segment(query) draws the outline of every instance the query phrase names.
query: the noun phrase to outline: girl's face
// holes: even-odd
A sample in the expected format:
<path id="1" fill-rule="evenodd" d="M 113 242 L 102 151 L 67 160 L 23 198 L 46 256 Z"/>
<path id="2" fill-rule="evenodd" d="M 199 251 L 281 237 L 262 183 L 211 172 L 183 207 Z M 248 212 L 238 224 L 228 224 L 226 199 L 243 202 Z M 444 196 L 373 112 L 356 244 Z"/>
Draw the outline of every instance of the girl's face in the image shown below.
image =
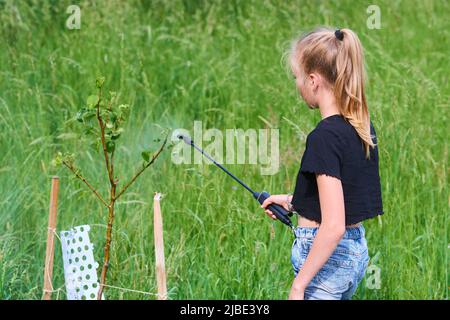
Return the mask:
<path id="1" fill-rule="evenodd" d="M 317 85 L 315 75 L 306 75 L 300 67 L 296 68 L 293 68 L 293 73 L 296 80 L 296 85 L 299 92 L 303 99 L 311 110 L 317 108 L 317 98 L 316 100 Z"/>

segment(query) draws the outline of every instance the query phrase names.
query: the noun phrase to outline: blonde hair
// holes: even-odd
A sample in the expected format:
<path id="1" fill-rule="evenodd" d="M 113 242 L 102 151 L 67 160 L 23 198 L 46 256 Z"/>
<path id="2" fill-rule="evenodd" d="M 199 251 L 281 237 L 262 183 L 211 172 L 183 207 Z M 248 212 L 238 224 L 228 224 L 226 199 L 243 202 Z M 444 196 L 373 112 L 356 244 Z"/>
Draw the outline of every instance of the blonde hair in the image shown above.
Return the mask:
<path id="1" fill-rule="evenodd" d="M 349 29 L 340 29 L 340 32 L 330 28 L 320 28 L 303 35 L 298 39 L 294 40 L 288 53 L 288 59 L 289 67 L 293 70 L 300 67 L 306 74 L 317 72 L 323 76 L 331 86 L 337 103 L 341 113 L 344 117 L 355 129 L 363 143 L 366 158 L 370 158 L 370 151 L 369 146 L 375 148 L 370 131 L 370 117 L 364 91 L 365 81 L 365 74 L 363 49 L 359 39 L 355 33 Z"/>

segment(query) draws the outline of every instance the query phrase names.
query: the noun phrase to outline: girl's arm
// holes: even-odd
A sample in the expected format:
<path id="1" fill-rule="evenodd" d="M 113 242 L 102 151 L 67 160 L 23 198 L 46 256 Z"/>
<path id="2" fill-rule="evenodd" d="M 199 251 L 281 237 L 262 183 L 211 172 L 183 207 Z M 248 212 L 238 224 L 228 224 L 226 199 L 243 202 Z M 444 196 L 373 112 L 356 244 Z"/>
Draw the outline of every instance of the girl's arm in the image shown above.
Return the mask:
<path id="1" fill-rule="evenodd" d="M 333 177 L 322 174 L 316 175 L 321 212 L 321 223 L 308 255 L 303 266 L 294 281 L 293 288 L 302 291 L 306 288 L 309 283 L 316 274 L 327 261 L 335 249 L 337 245 L 342 238 L 345 232 L 345 215 L 344 200 L 341 180 Z"/>

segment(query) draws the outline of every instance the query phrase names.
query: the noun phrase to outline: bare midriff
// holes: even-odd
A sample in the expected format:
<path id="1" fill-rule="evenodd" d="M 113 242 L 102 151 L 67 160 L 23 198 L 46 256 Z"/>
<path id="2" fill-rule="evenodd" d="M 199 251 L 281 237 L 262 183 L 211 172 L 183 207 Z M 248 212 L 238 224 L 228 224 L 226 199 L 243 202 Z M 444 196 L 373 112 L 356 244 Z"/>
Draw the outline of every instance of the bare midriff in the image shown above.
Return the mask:
<path id="1" fill-rule="evenodd" d="M 315 221 L 311 220 L 301 216 L 298 216 L 298 226 L 301 227 L 307 227 L 305 228 L 314 227 L 319 227 L 320 225 L 321 224 Z M 346 228 L 358 227 L 361 224 L 359 223 L 356 224 L 346 225 Z"/>

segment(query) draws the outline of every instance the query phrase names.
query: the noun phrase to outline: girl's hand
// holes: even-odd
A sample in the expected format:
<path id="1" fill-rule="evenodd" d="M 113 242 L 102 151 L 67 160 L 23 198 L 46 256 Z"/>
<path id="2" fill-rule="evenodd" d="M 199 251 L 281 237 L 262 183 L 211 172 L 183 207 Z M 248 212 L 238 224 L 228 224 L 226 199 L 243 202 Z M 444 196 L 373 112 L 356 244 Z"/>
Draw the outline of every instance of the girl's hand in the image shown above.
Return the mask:
<path id="1" fill-rule="evenodd" d="M 295 285 L 295 283 L 294 283 L 291 289 L 288 300 L 304 300 L 304 289 L 300 288 L 300 287 Z"/>
<path id="2" fill-rule="evenodd" d="M 261 208 L 263 208 L 268 216 L 275 220 L 277 219 L 275 215 L 269 209 L 265 209 L 271 204 L 277 204 L 281 206 L 287 210 L 289 210 L 287 203 L 287 196 L 289 195 L 283 194 L 279 195 L 272 195 L 269 197 L 262 203 Z"/>

